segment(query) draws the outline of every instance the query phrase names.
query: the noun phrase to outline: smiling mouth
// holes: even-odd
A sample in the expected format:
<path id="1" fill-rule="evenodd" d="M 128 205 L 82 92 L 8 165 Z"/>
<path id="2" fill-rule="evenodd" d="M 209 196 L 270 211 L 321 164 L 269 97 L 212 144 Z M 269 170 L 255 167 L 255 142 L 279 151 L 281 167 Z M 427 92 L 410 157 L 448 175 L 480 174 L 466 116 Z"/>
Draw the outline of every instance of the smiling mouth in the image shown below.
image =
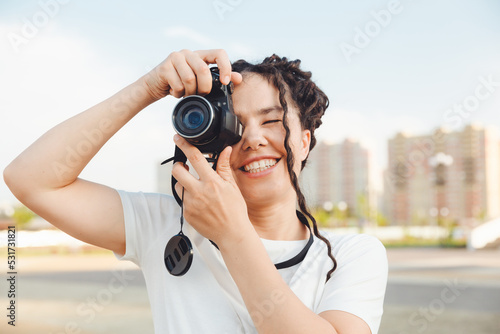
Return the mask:
<path id="1" fill-rule="evenodd" d="M 261 172 L 276 165 L 280 160 L 281 159 L 261 159 L 263 160 L 254 161 L 250 163 L 239 168 L 242 171 L 250 173 L 256 173 Z"/>

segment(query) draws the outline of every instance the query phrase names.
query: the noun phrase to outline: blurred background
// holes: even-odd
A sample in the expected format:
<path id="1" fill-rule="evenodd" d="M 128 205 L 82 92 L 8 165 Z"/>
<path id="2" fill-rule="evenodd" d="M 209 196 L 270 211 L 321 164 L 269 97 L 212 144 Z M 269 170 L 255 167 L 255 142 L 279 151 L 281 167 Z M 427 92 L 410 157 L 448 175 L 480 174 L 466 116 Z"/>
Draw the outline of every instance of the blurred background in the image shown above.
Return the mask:
<path id="1" fill-rule="evenodd" d="M 338 233 L 366 233 L 375 235 L 387 246 L 390 272 L 381 333 L 500 333 L 500 3 L 494 0 L 416 1 L 405 0 L 327 1 L 194 0 L 189 2 L 171 1 L 112 1 L 42 0 L 22 2 L 7 0 L 0 3 L 0 168 L 4 168 L 16 155 L 54 125 L 102 101 L 149 71 L 173 51 L 183 49 L 225 48 L 232 61 L 242 58 L 255 62 L 274 53 L 302 61 L 303 68 L 312 71 L 314 80 L 328 94 L 331 104 L 317 133 L 318 142 L 300 179 L 309 203 L 322 227 Z M 152 332 L 149 304 L 140 272 L 131 264 L 118 262 L 110 253 L 82 243 L 58 231 L 16 201 L 4 183 L 0 181 L 0 249 L 4 257 L 2 275 L 7 275 L 8 226 L 15 226 L 17 264 L 17 323 L 15 329 L 2 319 L 1 333 L 122 333 Z M 173 154 L 171 111 L 177 100 L 169 97 L 148 107 L 113 137 L 82 173 L 82 177 L 127 191 L 169 192 L 169 168 L 158 164 Z M 1 305 L 8 305 L 6 279 L 2 279 Z"/>

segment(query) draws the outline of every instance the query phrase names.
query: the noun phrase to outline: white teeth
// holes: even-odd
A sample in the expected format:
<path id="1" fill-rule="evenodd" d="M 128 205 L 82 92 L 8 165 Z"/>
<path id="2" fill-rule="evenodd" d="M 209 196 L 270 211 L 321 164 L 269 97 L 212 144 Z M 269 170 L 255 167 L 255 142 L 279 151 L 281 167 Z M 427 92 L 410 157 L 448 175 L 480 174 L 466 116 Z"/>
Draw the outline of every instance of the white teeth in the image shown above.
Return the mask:
<path id="1" fill-rule="evenodd" d="M 247 165 L 244 166 L 244 170 L 247 172 L 251 173 L 255 173 L 260 172 L 266 169 L 275 165 L 277 161 L 273 159 L 263 159 L 261 160 L 252 162 Z"/>

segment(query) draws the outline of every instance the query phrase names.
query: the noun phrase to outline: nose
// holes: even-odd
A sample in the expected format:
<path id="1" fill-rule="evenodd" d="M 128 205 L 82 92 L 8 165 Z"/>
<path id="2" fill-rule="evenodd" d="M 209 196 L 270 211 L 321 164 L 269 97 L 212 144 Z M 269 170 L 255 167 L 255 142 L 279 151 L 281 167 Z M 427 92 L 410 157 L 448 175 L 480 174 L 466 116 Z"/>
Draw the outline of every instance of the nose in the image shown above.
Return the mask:
<path id="1" fill-rule="evenodd" d="M 254 150 L 252 151 L 258 150 L 261 146 L 265 146 L 268 143 L 262 128 L 256 125 L 249 125 L 244 127 L 241 142 L 241 148 L 244 150 Z"/>

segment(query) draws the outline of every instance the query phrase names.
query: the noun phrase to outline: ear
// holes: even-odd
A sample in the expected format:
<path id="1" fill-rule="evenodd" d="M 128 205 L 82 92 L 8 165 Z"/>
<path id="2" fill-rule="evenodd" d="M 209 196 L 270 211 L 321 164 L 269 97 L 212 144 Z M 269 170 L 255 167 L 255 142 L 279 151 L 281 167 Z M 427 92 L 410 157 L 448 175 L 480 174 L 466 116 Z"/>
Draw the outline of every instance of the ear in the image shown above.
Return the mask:
<path id="1" fill-rule="evenodd" d="M 309 149 L 311 140 L 311 134 L 310 130 L 302 130 L 301 145 L 301 149 L 300 151 L 301 155 L 300 160 L 301 162 L 305 160 L 307 157 L 309 153 Z"/>

